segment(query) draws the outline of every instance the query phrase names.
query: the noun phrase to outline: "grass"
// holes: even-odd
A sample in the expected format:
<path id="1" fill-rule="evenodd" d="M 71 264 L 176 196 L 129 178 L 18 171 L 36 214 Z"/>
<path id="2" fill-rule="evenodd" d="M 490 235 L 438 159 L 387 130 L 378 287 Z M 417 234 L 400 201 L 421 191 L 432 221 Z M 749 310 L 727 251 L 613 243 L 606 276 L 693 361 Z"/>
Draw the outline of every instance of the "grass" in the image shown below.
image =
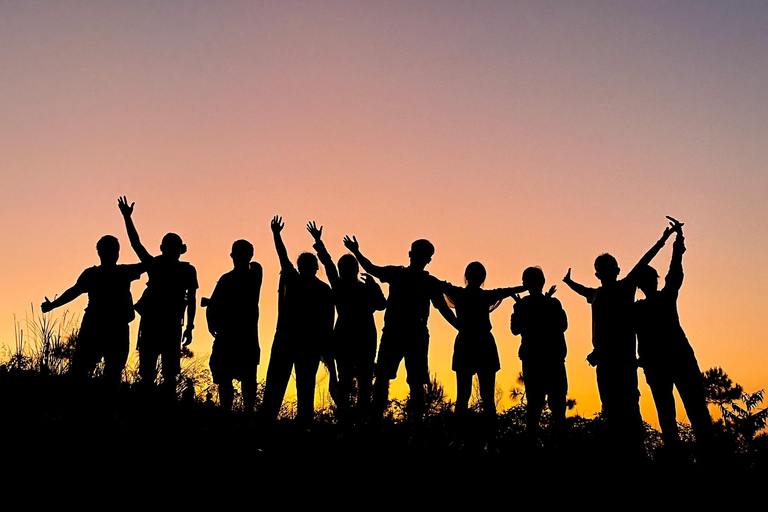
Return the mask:
<path id="1" fill-rule="evenodd" d="M 264 425 L 255 416 L 239 412 L 225 412 L 216 407 L 218 399 L 205 360 L 190 354 L 183 361 L 176 402 L 140 393 L 135 385 L 138 379 L 136 357 L 127 364 L 121 389 L 113 394 L 101 386 L 98 376 L 83 387 L 67 378 L 66 373 L 77 333 L 77 321 L 65 314 L 60 320 L 33 314 L 17 332 L 14 349 L 4 349 L 0 372 L 1 420 L 0 433 L 6 441 L 5 456 L 24 460 L 45 459 L 53 453 L 75 457 L 91 457 L 114 464 L 129 458 L 137 465 L 144 459 L 155 461 L 173 460 L 180 471 L 200 471 L 201 466 L 218 468 L 229 467 L 247 459 L 258 466 L 288 462 L 314 468 L 318 463 L 342 471 L 363 467 L 379 476 L 395 472 L 416 472 L 428 461 L 445 471 L 463 473 L 469 465 L 490 478 L 498 464 L 510 464 L 536 472 L 557 468 L 582 472 L 608 471 L 612 447 L 604 445 L 606 426 L 599 414 L 589 419 L 578 415 L 568 418 L 568 436 L 565 444 L 555 450 L 548 410 L 542 416 L 542 437 L 538 447 L 527 446 L 524 433 L 526 405 L 524 398 L 498 414 L 492 435 L 480 414 L 476 395 L 473 399 L 467 423 L 459 423 L 439 381 L 433 379 L 429 388 L 426 419 L 418 422 L 409 417 L 407 400 L 390 399 L 386 417 L 378 427 L 354 427 L 338 424 L 332 400 L 327 396 L 319 402 L 310 432 L 294 425 L 295 400 L 285 400 L 277 423 Z M 722 418 L 715 425 L 731 477 L 768 470 L 768 438 L 763 432 L 751 437 L 749 447 Z M 644 470 L 667 468 L 659 432 L 646 424 Z M 689 425 L 680 424 L 686 460 L 675 462 L 695 476 L 701 466 L 691 463 L 695 447 Z M 261 403 L 265 383 L 259 382 L 257 406 Z M 240 391 L 236 390 L 235 405 L 243 403 Z"/>

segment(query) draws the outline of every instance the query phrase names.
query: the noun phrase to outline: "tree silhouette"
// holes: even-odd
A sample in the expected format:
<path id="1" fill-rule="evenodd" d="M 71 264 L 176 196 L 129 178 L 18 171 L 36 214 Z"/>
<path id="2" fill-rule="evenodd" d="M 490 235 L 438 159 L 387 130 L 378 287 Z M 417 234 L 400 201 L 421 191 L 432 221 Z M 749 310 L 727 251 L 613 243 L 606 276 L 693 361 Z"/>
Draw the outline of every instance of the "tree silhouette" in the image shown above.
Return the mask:
<path id="1" fill-rule="evenodd" d="M 703 375 L 707 402 L 718 406 L 721 416 L 721 422 L 726 432 L 734 437 L 739 451 L 746 452 L 750 451 L 756 435 L 765 428 L 768 421 L 768 409 L 759 407 L 764 399 L 765 390 L 761 389 L 752 393 L 745 392 L 739 384 L 734 383 L 720 367 L 708 369 Z"/>

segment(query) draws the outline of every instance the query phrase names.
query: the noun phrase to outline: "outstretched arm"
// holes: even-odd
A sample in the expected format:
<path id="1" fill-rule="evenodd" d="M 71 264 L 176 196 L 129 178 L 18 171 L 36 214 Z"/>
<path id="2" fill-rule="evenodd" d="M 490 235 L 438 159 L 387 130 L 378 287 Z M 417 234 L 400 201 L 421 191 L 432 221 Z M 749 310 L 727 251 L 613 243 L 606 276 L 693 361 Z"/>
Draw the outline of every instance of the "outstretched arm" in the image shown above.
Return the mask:
<path id="1" fill-rule="evenodd" d="M 41 305 L 41 310 L 43 313 L 47 313 L 52 310 L 68 303 L 75 299 L 85 292 L 79 282 L 65 291 L 62 295 L 52 301 L 45 297 L 45 301 Z"/>
<path id="2" fill-rule="evenodd" d="M 313 247 L 317 253 L 318 258 L 325 268 L 329 280 L 332 286 L 339 280 L 338 271 L 330 255 L 327 251 L 324 244 L 321 239 L 322 233 L 322 226 L 318 229 L 315 222 L 313 221 L 307 224 L 307 229 L 315 241 Z"/>
<path id="3" fill-rule="evenodd" d="M 281 232 L 284 227 L 283 218 L 276 215 L 273 218 L 271 222 L 271 229 L 273 233 L 274 242 L 281 266 L 281 271 L 293 267 L 288 257 L 287 250 L 281 236 Z"/>
<path id="4" fill-rule="evenodd" d="M 141 243 L 139 236 L 132 219 L 132 215 L 135 203 L 128 205 L 126 197 L 124 196 L 118 199 L 118 206 L 123 217 L 131 246 L 141 261 L 144 262 L 151 260 L 152 257 Z"/>
<path id="5" fill-rule="evenodd" d="M 354 235 L 351 239 L 349 236 L 344 236 L 343 242 L 345 246 L 356 258 L 365 271 L 370 274 L 381 279 L 382 278 L 383 268 L 375 265 L 359 251 L 359 244 Z"/>
<path id="6" fill-rule="evenodd" d="M 513 297 L 518 294 L 527 291 L 526 287 L 522 285 L 513 287 L 501 288 L 490 290 L 492 294 L 491 296 L 494 301 L 500 301 L 504 299 L 509 297 Z"/>
<path id="7" fill-rule="evenodd" d="M 567 273 L 563 280 L 571 289 L 580 295 L 584 297 L 589 301 L 594 294 L 595 290 L 592 288 L 587 287 L 576 282 L 571 279 L 571 268 L 569 268 Z"/>

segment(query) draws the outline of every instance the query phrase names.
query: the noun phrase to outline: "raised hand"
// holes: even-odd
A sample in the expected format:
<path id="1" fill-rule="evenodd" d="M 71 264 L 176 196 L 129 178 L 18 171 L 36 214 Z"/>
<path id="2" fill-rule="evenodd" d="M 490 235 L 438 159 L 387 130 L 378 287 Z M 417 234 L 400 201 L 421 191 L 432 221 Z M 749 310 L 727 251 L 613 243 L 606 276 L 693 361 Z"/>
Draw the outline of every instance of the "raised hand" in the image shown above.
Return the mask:
<path id="1" fill-rule="evenodd" d="M 569 268 L 567 272 L 567 273 L 563 279 L 563 281 L 567 283 L 567 282 L 571 280 L 571 268 Z"/>
<path id="2" fill-rule="evenodd" d="M 125 217 L 130 217 L 132 214 L 134 208 L 135 202 L 134 202 L 129 205 L 127 201 L 126 196 L 118 197 L 118 206 L 122 215 Z"/>
<path id="3" fill-rule="evenodd" d="M 45 296 L 45 300 L 46 301 L 41 304 L 41 310 L 43 313 L 47 313 L 54 309 L 54 308 L 51 301 L 46 297 Z"/>
<path id="4" fill-rule="evenodd" d="M 318 229 L 316 225 L 315 221 L 312 221 L 307 224 L 307 229 L 314 239 L 317 244 L 321 241 L 322 231 L 323 227 L 322 226 Z"/>
<path id="5" fill-rule="evenodd" d="M 545 295 L 547 296 L 545 297 L 551 297 L 555 294 L 556 290 L 556 285 L 552 285 Z"/>
<path id="6" fill-rule="evenodd" d="M 282 217 L 275 215 L 272 220 L 271 223 L 271 230 L 276 234 L 280 233 L 284 227 L 284 223 L 283 222 Z"/>
<path id="7" fill-rule="evenodd" d="M 670 216 L 666 216 L 666 218 L 670 221 L 671 229 L 681 234 L 682 234 L 682 228 L 684 224 Z"/>
<path id="8" fill-rule="evenodd" d="M 348 249 L 353 253 L 355 253 L 359 251 L 359 244 L 354 235 L 351 239 L 349 236 L 345 236 L 343 240 L 344 245 Z"/>

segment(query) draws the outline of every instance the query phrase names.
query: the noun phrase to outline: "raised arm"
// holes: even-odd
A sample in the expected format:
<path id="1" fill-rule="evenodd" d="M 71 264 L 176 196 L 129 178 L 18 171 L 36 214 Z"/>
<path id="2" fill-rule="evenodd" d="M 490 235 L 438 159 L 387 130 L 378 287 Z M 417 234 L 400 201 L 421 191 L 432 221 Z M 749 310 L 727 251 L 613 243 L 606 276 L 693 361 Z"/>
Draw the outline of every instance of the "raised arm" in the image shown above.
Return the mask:
<path id="1" fill-rule="evenodd" d="M 315 242 L 313 247 L 317 253 L 318 258 L 323 265 L 331 285 L 334 286 L 339 279 L 338 271 L 330 255 L 327 251 L 321 239 L 322 233 L 322 226 L 318 229 L 315 222 L 312 221 L 307 224 L 307 230 L 313 238 Z"/>
<path id="2" fill-rule="evenodd" d="M 382 278 L 382 274 L 383 268 L 375 265 L 359 251 L 359 244 L 354 235 L 351 239 L 349 236 L 344 236 L 343 242 L 345 246 L 356 258 L 364 270 L 368 273 L 380 279 Z"/>
<path id="3" fill-rule="evenodd" d="M 682 260 L 683 254 L 686 250 L 682 229 L 681 227 L 676 229 L 677 234 L 673 246 L 672 256 L 669 269 L 665 281 L 665 289 L 670 289 L 679 290 L 682 285 L 684 276 L 682 264 Z"/>
<path id="4" fill-rule="evenodd" d="M 670 226 L 665 229 L 661 237 L 643 256 L 628 274 L 627 277 L 633 277 L 635 272 L 640 268 L 642 268 L 648 265 L 663 247 L 671 234 L 677 230 L 682 228 L 683 224 L 676 220 L 670 217 L 666 217 L 670 220 Z"/>
<path id="5" fill-rule="evenodd" d="M 276 215 L 273 218 L 271 222 L 271 229 L 273 233 L 274 242 L 281 266 L 281 271 L 293 267 L 288 257 L 287 250 L 281 236 L 281 232 L 284 227 L 283 218 Z"/>
<path id="6" fill-rule="evenodd" d="M 128 205 L 126 197 L 124 196 L 118 199 L 118 206 L 120 211 L 123 216 L 127 232 L 131 246 L 141 261 L 144 262 L 151 260 L 152 257 L 142 244 L 132 219 L 132 215 L 135 203 Z"/>
<path id="7" fill-rule="evenodd" d="M 571 289 L 580 295 L 584 297 L 589 301 L 595 293 L 595 289 L 587 287 L 576 282 L 571 279 L 571 268 L 569 268 L 566 275 L 563 280 Z"/>

